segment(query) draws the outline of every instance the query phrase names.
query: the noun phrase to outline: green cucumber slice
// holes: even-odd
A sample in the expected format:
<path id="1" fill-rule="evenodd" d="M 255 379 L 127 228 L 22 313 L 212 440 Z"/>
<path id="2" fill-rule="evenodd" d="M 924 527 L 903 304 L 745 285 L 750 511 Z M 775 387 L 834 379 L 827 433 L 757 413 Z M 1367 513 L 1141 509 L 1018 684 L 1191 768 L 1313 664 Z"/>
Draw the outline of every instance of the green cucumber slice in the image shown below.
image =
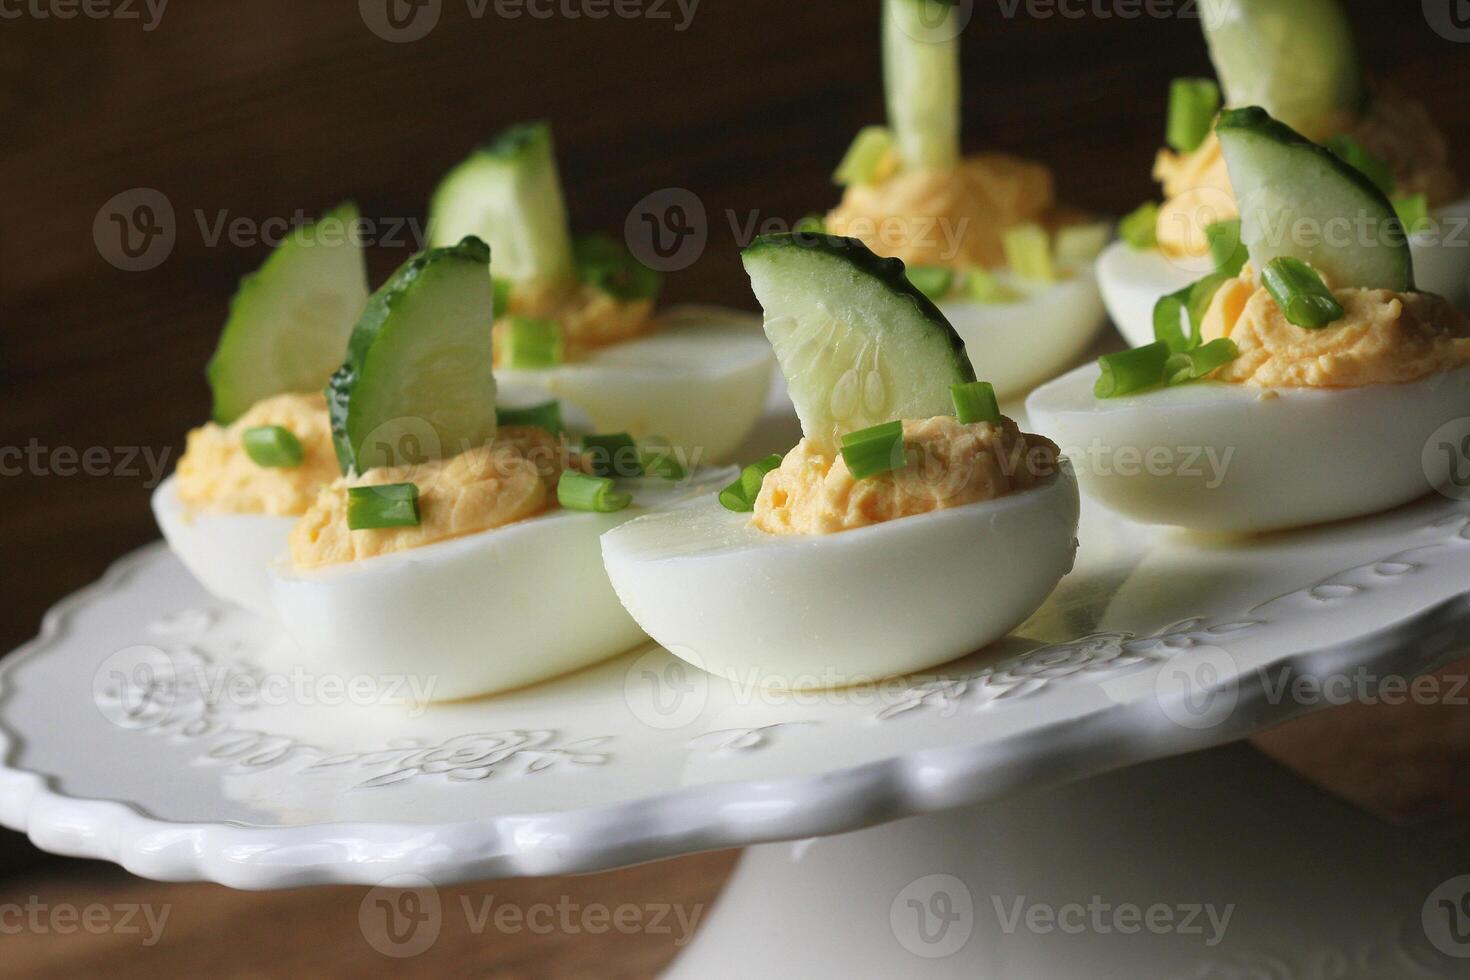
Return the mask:
<path id="1" fill-rule="evenodd" d="M 1317 145 L 1256 107 L 1223 112 L 1217 127 L 1241 213 L 1241 237 L 1256 272 L 1281 255 L 1307 262 L 1339 287 L 1379 288 L 1402 292 L 1414 290 L 1412 257 L 1404 229 L 1391 202 L 1370 179 L 1325 148 Z"/>
<path id="2" fill-rule="evenodd" d="M 447 248 L 472 235 L 489 244 L 495 257 L 496 275 L 518 287 L 568 284 L 574 281 L 573 252 L 550 126 L 543 122 L 512 126 L 448 173 L 435 191 L 430 205 L 430 245 Z"/>
<path id="3" fill-rule="evenodd" d="M 756 296 L 765 311 L 764 326 L 786 380 L 805 436 L 826 450 L 835 451 L 843 435 L 896 419 L 920 419 L 953 413 L 950 386 L 976 380 L 964 343 L 936 306 L 910 283 L 901 260 L 879 258 L 857 239 L 803 233 L 760 237 L 741 253 Z"/>
<path id="4" fill-rule="evenodd" d="M 495 382 L 492 371 L 492 288 L 488 267 L 491 250 L 481 241 L 471 236 L 452 248 L 430 249 L 407 262 L 372 296 L 347 346 L 347 359 L 330 380 L 327 397 L 337 455 L 344 473 L 362 473 L 377 467 L 420 463 L 432 458 L 446 458 L 488 442 L 496 434 Z"/>
<path id="5" fill-rule="evenodd" d="M 1320 130 L 1335 111 L 1358 112 L 1365 102 L 1366 89 L 1351 25 L 1338 0 L 1202 0 L 1201 18 L 1208 46 L 1229 107 L 1261 106 L 1289 126 L 1321 138 L 1328 135 Z"/>
<path id="6" fill-rule="evenodd" d="M 960 156 L 960 109 L 959 36 L 962 25 L 959 12 L 945 0 L 884 0 L 882 36 L 887 114 L 905 169 L 949 169 L 956 165 Z"/>
<path id="7" fill-rule="evenodd" d="M 342 360 L 343 351 L 369 296 L 365 260 L 355 229 L 360 213 L 354 204 L 345 202 L 310 224 L 296 230 L 276 248 L 256 272 L 244 277 L 231 302 L 229 317 L 205 372 L 213 395 L 213 417 L 219 424 L 229 424 L 258 402 L 278 394 L 318 392 Z"/>

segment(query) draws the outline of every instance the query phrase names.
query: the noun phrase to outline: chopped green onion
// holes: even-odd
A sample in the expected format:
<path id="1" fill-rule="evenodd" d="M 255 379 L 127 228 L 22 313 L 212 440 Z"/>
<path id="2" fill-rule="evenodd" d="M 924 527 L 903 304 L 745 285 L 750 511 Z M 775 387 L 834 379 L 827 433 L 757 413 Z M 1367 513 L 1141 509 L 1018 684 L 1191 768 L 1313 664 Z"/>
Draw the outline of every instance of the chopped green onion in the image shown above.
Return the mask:
<path id="1" fill-rule="evenodd" d="M 1218 271 L 1174 293 L 1162 297 L 1156 302 L 1153 314 L 1155 340 L 1167 345 L 1171 352 L 1187 351 L 1198 345 L 1203 319 L 1215 295 L 1224 283 L 1232 277 Z"/>
<path id="2" fill-rule="evenodd" d="M 1343 161 L 1363 174 L 1386 195 L 1391 195 L 1395 189 L 1396 180 L 1392 171 L 1384 161 L 1370 152 L 1354 139 L 1345 135 L 1338 135 L 1327 141 L 1326 146 Z"/>
<path id="3" fill-rule="evenodd" d="M 679 480 L 685 478 L 686 470 L 677 457 L 676 450 L 670 441 L 661 437 L 651 437 L 640 441 L 640 457 L 642 469 L 645 474 L 661 477 L 670 480 Z"/>
<path id="4" fill-rule="evenodd" d="M 602 477 L 635 477 L 643 474 L 642 460 L 636 441 L 629 433 L 621 433 L 590 435 L 583 438 L 582 453 L 589 464 L 593 474 Z"/>
<path id="5" fill-rule="evenodd" d="M 421 521 L 418 505 L 419 489 L 413 482 L 381 485 L 354 487 L 348 488 L 347 522 L 350 530 L 379 529 L 398 527 L 418 526 Z"/>
<path id="6" fill-rule="evenodd" d="M 1057 278 L 1050 251 L 1050 237 L 1041 225 L 1034 223 L 1024 223 L 1008 229 L 1003 233 L 1002 242 L 1008 266 L 1020 278 L 1052 283 Z"/>
<path id="7" fill-rule="evenodd" d="M 1392 202 L 1396 212 L 1407 234 L 1412 235 L 1429 228 L 1431 223 L 1427 195 L 1420 193 L 1414 195 L 1398 198 Z"/>
<path id="8" fill-rule="evenodd" d="M 948 295 L 954 284 L 955 277 L 953 271 L 945 267 L 935 266 L 914 265 L 907 267 L 907 276 L 912 285 L 931 300 L 941 299 Z"/>
<path id="9" fill-rule="evenodd" d="M 1119 234 L 1123 241 L 1135 250 L 1145 251 L 1157 246 L 1157 224 L 1159 216 L 1159 206 L 1152 202 L 1147 202 L 1122 218 L 1119 224 Z"/>
<path id="10" fill-rule="evenodd" d="M 894 147 L 892 132 L 883 126 L 870 126 L 861 129 L 847 151 L 833 176 L 834 182 L 842 187 L 871 183 L 883 160 Z"/>
<path id="11" fill-rule="evenodd" d="M 1055 235 L 1055 249 L 1057 262 L 1064 265 L 1081 265 L 1089 263 L 1096 259 L 1106 246 L 1112 234 L 1112 226 L 1107 223 L 1091 223 L 1063 227 Z"/>
<path id="12" fill-rule="evenodd" d="M 744 467 L 739 477 L 720 492 L 718 499 L 722 506 L 733 512 L 753 512 L 765 475 L 769 472 L 779 467 L 783 458 L 778 454 L 772 454 L 759 461 Z"/>
<path id="13" fill-rule="evenodd" d="M 967 383 L 958 383 L 951 386 L 951 393 L 958 421 L 963 424 L 970 424 L 980 422 L 999 423 L 1002 418 L 993 386 L 990 382 L 978 381 Z"/>
<path id="14" fill-rule="evenodd" d="M 1235 218 L 1215 222 L 1205 227 L 1205 233 L 1216 271 L 1234 277 L 1240 274 L 1249 257 L 1248 251 L 1242 239 L 1240 218 Z"/>
<path id="15" fill-rule="evenodd" d="M 902 421 L 896 420 L 844 435 L 842 439 L 841 453 L 852 476 L 859 480 L 905 467 L 907 463 L 903 445 L 903 430 Z"/>
<path id="16" fill-rule="evenodd" d="M 492 276 L 493 306 L 493 317 L 498 318 L 508 313 L 513 285 L 510 280 Z"/>
<path id="17" fill-rule="evenodd" d="M 1166 363 L 1171 353 L 1169 347 L 1162 341 L 1140 347 L 1105 355 L 1099 359 L 1101 373 L 1094 389 L 1095 396 L 1100 399 L 1121 396 L 1154 387 L 1161 381 Z"/>
<path id="18" fill-rule="evenodd" d="M 1016 292 L 1001 282 L 988 270 L 978 267 L 972 267 L 965 275 L 964 291 L 977 303 L 992 304 L 1011 302 L 1018 298 Z"/>
<path id="19" fill-rule="evenodd" d="M 506 368 L 512 370 L 531 370 L 549 368 L 562 362 L 566 353 L 560 325 L 554 321 L 522 316 L 510 316 L 505 336 L 503 354 Z"/>
<path id="20" fill-rule="evenodd" d="M 546 402 L 523 407 L 497 407 L 497 422 L 499 426 L 506 427 L 522 426 L 542 428 L 553 434 L 559 434 L 564 430 L 560 403 L 555 399 Z"/>
<path id="21" fill-rule="evenodd" d="M 1282 255 L 1268 263 L 1262 273 L 1262 281 L 1289 322 L 1304 329 L 1319 329 L 1345 316 L 1345 311 L 1316 271 L 1300 260 Z"/>
<path id="22" fill-rule="evenodd" d="M 268 468 L 298 468 L 304 460 L 304 451 L 298 438 L 289 430 L 280 426 L 269 425 L 246 428 L 241 437 L 247 456 L 257 465 Z"/>
<path id="23" fill-rule="evenodd" d="M 567 469 L 560 476 L 557 488 L 557 500 L 564 509 L 600 513 L 610 513 L 622 510 L 632 504 L 632 494 L 615 492 L 613 479 L 605 477 L 593 476 Z"/>
<path id="24" fill-rule="evenodd" d="M 1190 153 L 1199 148 L 1208 136 L 1221 103 L 1220 87 L 1212 80 L 1203 78 L 1178 78 L 1171 83 L 1166 129 L 1166 141 L 1171 148 L 1180 153 Z"/>
<path id="25" fill-rule="evenodd" d="M 814 212 L 803 217 L 796 222 L 792 229 L 794 233 L 821 234 L 825 233 L 825 220 L 823 215 Z"/>
<path id="26" fill-rule="evenodd" d="M 661 277 L 658 272 L 642 264 L 624 246 L 605 235 L 596 234 L 578 237 L 572 245 L 574 267 L 579 281 L 590 284 L 602 292 L 617 299 L 630 301 L 654 299 L 660 290 Z"/>
<path id="27" fill-rule="evenodd" d="M 1164 380 L 1166 385 L 1176 385 L 1203 378 L 1236 358 L 1239 352 L 1235 343 L 1227 338 L 1220 338 L 1188 351 L 1170 353 L 1164 367 Z"/>

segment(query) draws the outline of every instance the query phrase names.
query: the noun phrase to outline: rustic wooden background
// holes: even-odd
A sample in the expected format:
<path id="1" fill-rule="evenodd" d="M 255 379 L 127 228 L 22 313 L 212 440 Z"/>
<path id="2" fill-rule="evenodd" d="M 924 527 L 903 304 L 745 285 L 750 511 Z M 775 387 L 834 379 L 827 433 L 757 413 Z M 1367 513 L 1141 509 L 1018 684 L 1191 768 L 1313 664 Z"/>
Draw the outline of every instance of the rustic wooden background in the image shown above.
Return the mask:
<path id="1" fill-rule="evenodd" d="M 751 306 L 728 216 L 791 220 L 834 200 L 829 173 L 858 126 L 882 120 L 875 0 L 702 0 L 687 23 L 674 0 L 658 0 L 665 17 L 499 17 L 496 1 L 444 0 L 438 27 L 416 43 L 390 43 L 373 35 L 352 0 L 197 0 L 168 4 L 152 30 L 143 0 L 113 0 L 118 16 L 90 18 L 67 0 L 0 0 L 0 447 L 36 445 L 49 463 L 0 480 L 0 555 L 5 583 L 0 651 L 29 638 L 48 604 L 93 579 L 119 554 L 155 538 L 143 475 L 64 476 L 56 449 L 102 447 L 116 464 L 137 448 L 174 453 L 208 408 L 202 370 L 237 278 L 263 260 L 266 246 L 210 240 L 202 220 L 288 218 L 351 197 L 380 225 L 420 218 L 436 178 L 478 141 L 512 121 L 541 117 L 553 121 L 575 224 L 616 233 L 639 198 L 663 187 L 693 190 L 710 216 L 704 259 L 667 279 L 667 297 Z M 1160 0 L 977 0 L 965 38 L 965 146 L 1012 151 L 1051 162 L 1065 198 L 1095 212 L 1122 213 L 1153 193 L 1149 175 L 1170 77 L 1209 71 L 1191 2 Z M 361 893 L 342 888 L 285 896 L 239 896 L 207 886 L 156 887 L 89 865 L 55 865 L 12 834 L 0 833 L 0 899 L 39 893 L 60 902 L 91 894 L 168 897 L 187 921 L 154 954 L 123 957 L 130 974 L 254 973 L 291 966 L 344 975 L 381 964 L 347 925 Z M 1351 795 L 1401 817 L 1426 814 L 1443 823 L 1462 811 L 1440 791 L 1467 771 L 1385 765 L 1381 755 L 1346 771 L 1333 759 L 1345 731 L 1389 727 L 1401 752 L 1427 723 L 1379 711 L 1346 711 L 1273 735 L 1272 749 Z M 1431 106 L 1463 160 L 1470 149 L 1470 49 L 1433 32 L 1417 5 L 1352 0 L 1370 72 L 1412 91 Z M 618 944 L 464 939 L 404 970 L 474 970 L 489 976 L 647 976 L 673 949 L 649 936 Z M 174 208 L 176 241 L 165 261 L 148 271 L 120 271 L 103 259 L 93 221 L 110 198 L 139 187 L 159 190 Z M 729 856 L 708 856 L 595 878 L 504 885 L 501 894 L 556 894 L 708 902 L 729 865 Z M 76 976 L 131 950 L 115 941 L 6 936 L 0 974 Z M 408 242 L 370 253 L 377 281 L 412 249 Z M 1445 715 L 1434 723 L 1436 751 L 1468 744 Z M 538 0 L 537 9 L 596 11 L 600 0 Z"/>

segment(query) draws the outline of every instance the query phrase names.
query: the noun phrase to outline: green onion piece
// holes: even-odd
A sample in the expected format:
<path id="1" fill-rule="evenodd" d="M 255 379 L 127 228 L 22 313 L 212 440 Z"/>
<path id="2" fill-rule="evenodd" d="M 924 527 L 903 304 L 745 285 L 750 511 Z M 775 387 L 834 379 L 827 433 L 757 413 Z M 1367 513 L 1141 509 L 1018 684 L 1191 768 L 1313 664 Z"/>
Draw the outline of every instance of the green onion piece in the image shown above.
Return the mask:
<path id="1" fill-rule="evenodd" d="M 1359 171 L 1377 186 L 1386 195 L 1391 195 L 1395 189 L 1396 180 L 1392 171 L 1384 161 L 1370 152 L 1354 139 L 1345 135 L 1337 135 L 1326 142 L 1325 146 L 1345 162 Z"/>
<path id="2" fill-rule="evenodd" d="M 1236 358 L 1239 352 L 1235 343 L 1227 338 L 1220 338 L 1186 352 L 1176 352 L 1169 355 L 1164 368 L 1164 381 L 1166 385 L 1176 385 L 1203 378 Z"/>
<path id="3" fill-rule="evenodd" d="M 578 280 L 593 286 L 602 292 L 617 299 L 629 301 L 654 299 L 660 291 L 661 275 L 635 259 L 627 248 L 606 235 L 596 234 L 578 237 L 572 244 L 573 261 Z"/>
<path id="4" fill-rule="evenodd" d="M 650 437 L 639 442 L 641 467 L 644 473 L 670 480 L 680 480 L 686 476 L 686 470 L 679 460 L 675 448 L 668 439 L 661 437 Z"/>
<path id="5" fill-rule="evenodd" d="M 419 489 L 413 482 L 348 488 L 347 524 L 350 530 L 357 530 L 417 526 L 421 523 L 418 505 Z"/>
<path id="6" fill-rule="evenodd" d="M 1055 240 L 1056 261 L 1063 265 L 1084 265 L 1096 259 L 1106 246 L 1112 235 L 1112 226 L 1107 223 L 1091 223 L 1063 227 L 1056 233 Z"/>
<path id="7" fill-rule="evenodd" d="M 642 458 L 636 442 L 629 433 L 622 433 L 587 435 L 583 438 L 582 453 L 595 476 L 625 478 L 643 475 Z"/>
<path id="8" fill-rule="evenodd" d="M 546 402 L 523 407 L 497 407 L 497 424 L 502 427 L 513 427 L 517 426 L 538 427 L 554 434 L 560 434 L 563 430 L 562 412 L 559 401 L 551 400 Z"/>
<path id="9" fill-rule="evenodd" d="M 1205 232 L 1216 271 L 1234 277 L 1240 274 L 1249 257 L 1241 235 L 1241 222 L 1239 218 L 1217 221 L 1206 227 Z"/>
<path id="10" fill-rule="evenodd" d="M 513 285 L 509 280 L 492 276 L 493 306 L 493 317 L 499 318 L 508 312 Z"/>
<path id="11" fill-rule="evenodd" d="M 1105 355 L 1099 359 L 1101 374 L 1094 388 L 1094 395 L 1100 399 L 1122 396 L 1156 386 L 1162 379 L 1165 366 L 1171 352 L 1168 346 L 1162 341 L 1140 347 Z"/>
<path id="12" fill-rule="evenodd" d="M 769 472 L 779 467 L 783 458 L 778 454 L 772 454 L 759 461 L 744 467 L 739 477 L 719 493 L 719 502 L 728 510 L 735 512 L 753 512 L 765 475 Z"/>
<path id="13" fill-rule="evenodd" d="M 1407 234 L 1412 235 L 1427 229 L 1431 224 L 1427 195 L 1420 193 L 1414 195 L 1398 198 L 1392 202 L 1396 212 Z"/>
<path id="14" fill-rule="evenodd" d="M 908 464 L 903 446 L 903 428 L 900 419 L 843 435 L 841 453 L 852 476 L 859 480 L 902 468 Z"/>
<path id="15" fill-rule="evenodd" d="M 841 186 L 863 185 L 872 182 L 881 163 L 895 145 L 891 131 L 882 126 L 868 126 L 859 131 L 843 158 L 833 176 L 834 182 Z"/>
<path id="16" fill-rule="evenodd" d="M 1002 418 L 993 386 L 990 382 L 978 381 L 967 383 L 958 383 L 951 386 L 951 393 L 958 421 L 963 424 L 970 424 L 980 422 L 999 423 Z"/>
<path id="17" fill-rule="evenodd" d="M 825 233 L 825 217 L 817 212 L 803 217 L 796 222 L 792 229 L 794 233 L 821 234 Z"/>
<path id="18" fill-rule="evenodd" d="M 1019 298 L 1015 292 L 997 279 L 991 272 L 983 268 L 975 267 L 967 271 L 963 288 L 974 302 L 985 304 L 994 304 L 1011 302 Z"/>
<path id="19" fill-rule="evenodd" d="M 565 348 L 560 325 L 554 321 L 522 316 L 512 316 L 509 320 L 504 343 L 503 352 L 506 368 L 512 370 L 534 370 L 552 367 L 564 361 Z"/>
<path id="20" fill-rule="evenodd" d="M 1147 202 L 1122 218 L 1119 224 L 1119 237 L 1132 248 L 1139 251 L 1151 250 L 1157 246 L 1157 224 L 1159 216 L 1159 206 L 1152 202 Z"/>
<path id="21" fill-rule="evenodd" d="M 1262 281 L 1289 322 L 1304 329 L 1319 329 L 1343 317 L 1346 312 L 1316 271 L 1300 260 L 1282 255 L 1268 263 L 1262 273 Z"/>
<path id="22" fill-rule="evenodd" d="M 572 470 L 565 470 L 560 476 L 557 488 L 557 500 L 564 509 L 600 513 L 610 513 L 622 510 L 631 504 L 633 495 L 614 491 L 614 480 L 607 477 L 592 476 Z"/>
<path id="23" fill-rule="evenodd" d="M 241 437 L 247 456 L 257 465 L 268 468 L 298 468 L 304 460 L 304 451 L 298 438 L 289 430 L 280 426 L 269 425 L 247 428 Z"/>
<path id="24" fill-rule="evenodd" d="M 911 284 L 931 300 L 941 299 L 949 294 L 954 284 L 955 278 L 953 271 L 945 267 L 916 265 L 907 267 L 907 276 Z"/>
<path id="25" fill-rule="evenodd" d="M 1041 225 L 1034 223 L 1024 223 L 1006 230 L 1003 234 L 1002 241 L 1007 263 L 1013 272 L 1021 278 L 1045 282 L 1055 281 L 1057 277 L 1051 255 L 1050 236 Z"/>
<path id="26" fill-rule="evenodd" d="M 1153 314 L 1154 333 L 1156 341 L 1163 343 L 1173 352 L 1187 351 L 1199 345 L 1202 321 L 1215 295 L 1223 284 L 1232 277 L 1218 271 L 1174 293 L 1162 297 L 1156 302 Z"/>
<path id="27" fill-rule="evenodd" d="M 1213 80 L 1202 78 L 1178 78 L 1171 83 L 1166 128 L 1166 143 L 1178 153 L 1189 153 L 1199 148 L 1208 136 L 1221 103 L 1220 89 Z"/>

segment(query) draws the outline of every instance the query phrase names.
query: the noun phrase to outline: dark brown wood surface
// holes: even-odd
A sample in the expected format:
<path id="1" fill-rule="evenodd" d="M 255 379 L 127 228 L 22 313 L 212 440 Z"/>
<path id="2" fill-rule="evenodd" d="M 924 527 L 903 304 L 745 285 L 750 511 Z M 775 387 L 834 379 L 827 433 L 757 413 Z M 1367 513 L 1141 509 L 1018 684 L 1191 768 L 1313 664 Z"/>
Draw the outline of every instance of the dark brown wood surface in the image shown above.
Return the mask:
<path id="1" fill-rule="evenodd" d="M 203 370 L 236 280 L 263 260 L 266 245 L 209 237 L 220 216 L 256 225 L 354 198 L 385 233 L 396 220 L 421 219 L 435 179 L 477 142 L 510 122 L 544 116 L 554 122 L 575 225 L 617 233 L 637 200 L 661 187 L 693 190 L 708 212 L 708 247 L 701 261 L 667 279 L 667 298 L 752 305 L 738 264 L 736 231 L 754 218 L 790 221 L 835 199 L 829 173 L 858 126 L 882 120 L 875 0 L 702 0 L 687 23 L 673 0 L 657 4 L 669 17 L 500 16 L 518 5 L 444 0 L 439 25 L 421 41 L 391 44 L 372 34 L 352 0 L 174 0 L 151 30 L 143 0 L 127 3 L 142 19 L 88 17 L 66 0 L 0 0 L 0 446 L 28 449 L 21 474 L 0 476 L 0 558 L 4 587 L 0 651 L 32 636 L 47 605 L 97 577 L 113 558 L 156 537 L 137 460 L 142 449 L 171 463 L 186 430 L 207 414 Z M 1066 200 L 1093 211 L 1118 214 L 1153 194 L 1148 167 L 1161 134 L 1167 80 L 1209 70 L 1192 3 L 1184 0 L 978 0 L 964 40 L 966 148 L 1007 150 L 1051 162 Z M 54 898 L 123 889 L 130 895 L 168 894 L 197 925 L 180 931 L 216 957 L 203 962 L 186 952 L 123 958 L 137 974 L 272 973 L 271 963 L 332 975 L 366 967 L 327 932 L 316 942 L 315 915 L 337 916 L 357 898 L 238 896 L 211 887 L 162 889 L 84 866 L 0 881 L 0 901 L 38 888 Z M 1337 712 L 1274 736 L 1274 748 L 1327 782 L 1400 815 L 1460 813 L 1444 788 L 1455 772 L 1380 765 L 1338 772 L 1328 748 L 1387 728 L 1402 753 L 1426 730 L 1462 759 L 1466 741 L 1448 722 L 1370 712 Z M 1463 161 L 1470 153 L 1470 47 L 1435 34 L 1416 3 L 1350 2 L 1371 73 L 1411 91 L 1429 105 Z M 590 957 L 574 968 L 547 947 L 504 938 L 492 945 L 465 940 L 465 957 L 438 964 L 498 976 L 647 976 L 669 950 L 655 942 L 575 946 Z M 93 223 L 110 198 L 137 187 L 159 190 L 174 208 L 176 241 L 166 260 L 146 272 L 120 271 L 104 260 Z M 508 888 L 626 896 L 674 894 L 707 901 L 729 860 L 698 858 L 569 883 L 509 883 Z M 0 974 L 27 967 L 76 976 L 121 951 L 55 936 L 4 937 Z M 43 860 L 14 834 L 0 834 L 0 874 Z M 375 281 L 412 250 L 408 239 L 371 250 Z M 535 9 L 596 11 L 598 0 L 540 0 Z M 90 448 L 102 473 L 65 475 Z M 549 955 L 565 969 L 549 972 L 529 964 Z"/>

